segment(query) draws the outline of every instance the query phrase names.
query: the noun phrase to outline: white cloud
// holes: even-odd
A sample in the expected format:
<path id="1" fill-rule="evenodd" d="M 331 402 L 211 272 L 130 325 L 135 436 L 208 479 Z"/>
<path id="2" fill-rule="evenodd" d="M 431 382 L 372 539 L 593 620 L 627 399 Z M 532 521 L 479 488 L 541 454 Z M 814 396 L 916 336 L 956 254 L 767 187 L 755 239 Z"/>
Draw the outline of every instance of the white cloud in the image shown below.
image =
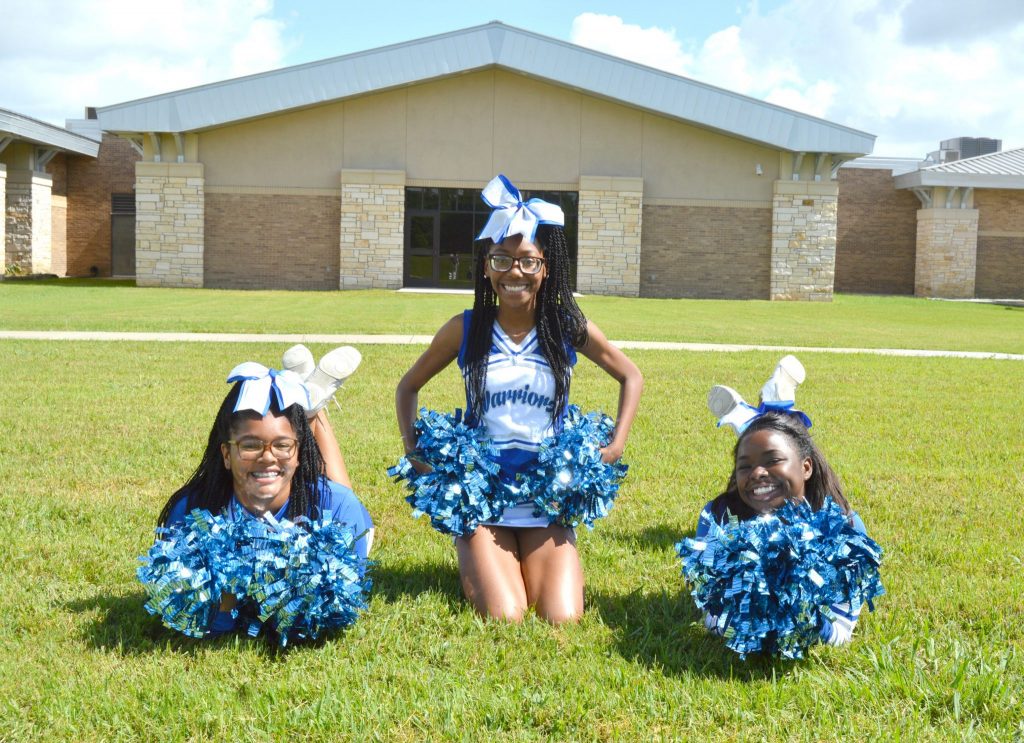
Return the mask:
<path id="1" fill-rule="evenodd" d="M 286 51 L 282 23 L 271 18 L 271 0 L 175 0 L 154 4 L 112 0 L 96 3 L 70 2 L 59 0 L 36 0 L 8 4 L 0 31 L 0 106 L 62 126 L 66 118 L 81 118 L 86 106 L 101 106 L 280 67 Z"/>
<path id="2" fill-rule="evenodd" d="M 683 75 L 692 62 L 692 57 L 684 52 L 674 29 L 665 30 L 655 27 L 646 28 L 626 23 L 619 17 L 592 13 L 583 13 L 573 20 L 569 39 L 577 44 L 656 68 Z"/>
<path id="3" fill-rule="evenodd" d="M 922 156 L 938 147 L 939 140 L 959 136 L 986 136 L 1004 139 L 1004 147 L 1024 146 L 1024 6 L 1017 1 L 984 0 L 1002 23 L 969 23 L 957 34 L 954 11 L 946 14 L 953 28 L 924 24 L 921 0 L 791 0 L 761 15 L 755 2 L 735 24 L 708 36 L 698 48 L 686 49 L 671 29 L 639 28 L 614 17 L 583 14 L 573 24 L 573 41 L 588 46 L 878 135 L 875 155 Z"/>

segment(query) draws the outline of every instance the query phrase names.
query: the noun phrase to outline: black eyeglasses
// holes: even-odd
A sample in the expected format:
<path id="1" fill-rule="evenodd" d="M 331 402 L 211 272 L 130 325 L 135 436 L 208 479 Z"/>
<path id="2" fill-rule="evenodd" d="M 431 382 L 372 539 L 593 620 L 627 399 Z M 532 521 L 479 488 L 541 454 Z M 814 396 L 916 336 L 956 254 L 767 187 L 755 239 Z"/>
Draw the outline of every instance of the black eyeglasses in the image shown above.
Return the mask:
<path id="1" fill-rule="evenodd" d="M 508 272 L 517 262 L 520 270 L 523 274 L 531 275 L 539 273 L 545 262 L 544 258 L 529 256 L 517 258 L 508 255 L 497 253 L 488 256 L 488 263 L 492 271 L 501 272 Z"/>
<path id="2" fill-rule="evenodd" d="M 294 453 L 298 443 L 297 439 L 287 438 L 279 438 L 269 442 L 265 442 L 261 439 L 254 437 L 247 437 L 237 440 L 228 440 L 227 444 L 234 444 L 237 448 L 240 459 L 247 460 L 258 460 L 268 448 L 272 455 L 280 459 L 290 458 Z"/>

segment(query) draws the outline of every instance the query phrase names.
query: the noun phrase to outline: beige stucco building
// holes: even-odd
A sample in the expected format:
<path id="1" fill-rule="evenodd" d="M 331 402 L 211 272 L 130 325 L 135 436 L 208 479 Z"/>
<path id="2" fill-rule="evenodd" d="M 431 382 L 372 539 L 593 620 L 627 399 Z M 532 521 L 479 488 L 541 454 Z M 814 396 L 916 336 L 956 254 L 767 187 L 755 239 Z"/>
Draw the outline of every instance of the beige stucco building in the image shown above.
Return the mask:
<path id="1" fill-rule="evenodd" d="M 838 165 L 871 150 L 874 136 L 496 22 L 428 39 L 98 109 L 100 127 L 136 142 L 144 157 L 136 166 L 136 274 L 139 285 L 319 289 L 471 286 L 475 236 L 487 215 L 478 189 L 502 171 L 527 194 L 558 201 L 565 207 L 579 292 L 627 296 L 755 298 L 828 300 L 832 295 L 835 263 Z"/>

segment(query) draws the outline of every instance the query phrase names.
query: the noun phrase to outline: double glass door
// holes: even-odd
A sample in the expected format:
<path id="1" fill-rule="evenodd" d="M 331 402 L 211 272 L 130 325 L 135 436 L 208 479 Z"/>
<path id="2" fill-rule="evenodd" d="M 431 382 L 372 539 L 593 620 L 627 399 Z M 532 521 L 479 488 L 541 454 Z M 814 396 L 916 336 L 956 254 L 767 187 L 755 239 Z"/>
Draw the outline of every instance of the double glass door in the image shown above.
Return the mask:
<path id="1" fill-rule="evenodd" d="M 468 289 L 474 288 L 477 254 L 489 241 L 475 241 L 490 216 L 490 210 L 475 189 L 420 187 L 407 187 L 406 192 L 404 269 L 404 286 Z M 562 206 L 566 219 L 565 229 L 568 246 L 573 286 L 575 281 L 577 206 L 578 194 L 574 192 L 539 191 L 533 192 L 524 191 L 523 198 L 539 197 Z"/>

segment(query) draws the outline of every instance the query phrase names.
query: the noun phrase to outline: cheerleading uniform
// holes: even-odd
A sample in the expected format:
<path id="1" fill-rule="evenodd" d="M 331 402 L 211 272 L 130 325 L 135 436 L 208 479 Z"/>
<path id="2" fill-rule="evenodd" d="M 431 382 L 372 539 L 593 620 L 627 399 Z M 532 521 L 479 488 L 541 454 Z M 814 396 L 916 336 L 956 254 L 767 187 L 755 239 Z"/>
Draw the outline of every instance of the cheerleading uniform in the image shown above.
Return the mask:
<path id="1" fill-rule="evenodd" d="M 833 620 L 821 615 L 820 620 L 819 637 L 823 643 L 836 646 L 851 642 L 853 632 L 859 618 L 860 606 L 855 612 L 847 601 L 829 605 L 834 616 Z M 723 508 L 722 496 L 706 505 L 698 521 L 695 539 L 701 539 L 707 536 L 711 519 L 720 524 L 726 523 L 729 512 Z M 717 625 L 718 617 L 705 612 L 704 617 L 705 628 L 716 634 L 722 634 Z M 854 512 L 850 512 L 851 524 L 855 531 L 866 536 L 866 528 L 861 518 Z"/>
<path id="2" fill-rule="evenodd" d="M 502 482 L 514 485 L 518 473 L 525 472 L 536 463 L 541 440 L 558 432 L 552 424 L 555 390 L 555 380 L 548 362 L 540 348 L 535 327 L 519 344 L 513 342 L 495 320 L 492 331 L 492 341 L 488 356 L 485 394 L 480 421 L 498 452 L 498 461 Z M 500 518 L 485 523 L 509 527 L 528 528 L 547 527 L 550 522 L 546 516 L 533 516 L 533 502 L 526 500 L 504 510 Z M 467 385 L 467 409 L 469 396 L 466 354 L 472 310 L 465 310 L 463 317 L 463 334 L 458 356 L 458 363 Z M 576 365 L 576 352 L 568 343 L 566 349 L 570 365 Z M 555 419 L 560 423 L 566 413 L 563 409 Z"/>

